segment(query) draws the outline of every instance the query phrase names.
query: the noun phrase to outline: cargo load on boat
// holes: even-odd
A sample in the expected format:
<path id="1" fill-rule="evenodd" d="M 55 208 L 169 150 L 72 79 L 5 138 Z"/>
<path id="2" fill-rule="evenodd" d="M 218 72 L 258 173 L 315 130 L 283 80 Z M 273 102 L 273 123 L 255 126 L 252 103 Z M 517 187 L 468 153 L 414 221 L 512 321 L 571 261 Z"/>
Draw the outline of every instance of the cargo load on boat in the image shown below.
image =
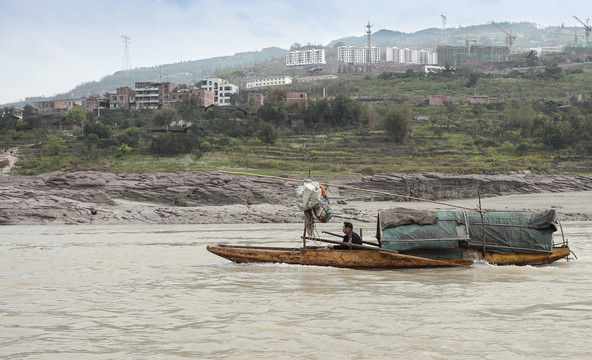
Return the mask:
<path id="1" fill-rule="evenodd" d="M 555 210 L 534 211 L 488 212 L 481 213 L 477 211 L 472 212 L 464 211 L 424 211 L 401 208 L 392 208 L 378 212 L 377 236 L 382 248 L 400 252 L 411 253 L 416 251 L 447 250 L 448 255 L 453 255 L 454 250 L 458 250 L 458 256 L 462 256 L 462 249 L 474 249 L 490 251 L 501 253 L 515 253 L 530 254 L 551 253 L 553 248 L 552 234 L 557 230 L 557 220 Z"/>

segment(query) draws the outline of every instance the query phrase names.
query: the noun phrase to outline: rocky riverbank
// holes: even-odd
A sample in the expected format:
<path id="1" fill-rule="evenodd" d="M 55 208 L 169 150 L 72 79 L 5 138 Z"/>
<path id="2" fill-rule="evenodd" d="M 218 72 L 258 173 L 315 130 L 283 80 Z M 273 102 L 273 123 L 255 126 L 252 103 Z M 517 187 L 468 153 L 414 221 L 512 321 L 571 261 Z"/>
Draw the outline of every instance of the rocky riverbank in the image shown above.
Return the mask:
<path id="1" fill-rule="evenodd" d="M 119 174 L 95 172 L 79 172 L 70 174 L 51 174 L 32 177 L 0 175 L 0 224 L 106 224 L 131 223 L 231 223 L 302 222 L 302 214 L 294 204 L 297 182 L 274 179 L 230 175 L 218 172 L 198 173 Z M 533 198 L 549 199 L 550 203 L 536 204 L 536 208 L 557 206 L 564 219 L 581 220 L 592 220 L 592 205 L 587 211 L 592 187 L 592 176 L 547 176 L 528 174 L 500 175 L 447 175 L 438 173 L 416 174 L 401 174 L 391 173 L 356 179 L 339 179 L 328 181 L 332 184 L 374 191 L 366 192 L 329 186 L 328 193 L 337 218 L 360 219 L 373 219 L 376 213 L 374 209 L 393 206 L 424 207 L 426 203 L 410 202 L 406 199 L 392 197 L 384 193 L 391 193 L 444 202 L 476 198 L 478 194 L 483 198 L 522 194 L 535 194 Z M 583 202 L 581 207 L 567 207 L 552 203 L 552 194 L 577 192 L 585 196 L 576 196 L 568 202 L 573 203 L 575 198 Z M 526 200 L 521 209 L 533 209 Z M 407 201 L 404 205 L 393 201 Z M 508 207 L 496 202 L 503 209 Z"/>

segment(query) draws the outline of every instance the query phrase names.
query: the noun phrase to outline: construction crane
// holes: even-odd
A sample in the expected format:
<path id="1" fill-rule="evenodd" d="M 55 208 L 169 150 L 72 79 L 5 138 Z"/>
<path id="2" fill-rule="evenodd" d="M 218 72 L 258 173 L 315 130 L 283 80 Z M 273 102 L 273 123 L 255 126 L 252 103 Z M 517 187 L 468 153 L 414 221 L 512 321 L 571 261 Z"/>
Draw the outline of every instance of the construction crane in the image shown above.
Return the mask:
<path id="1" fill-rule="evenodd" d="M 469 39 L 468 34 L 464 37 L 453 36 L 441 34 L 433 33 L 429 33 L 429 34 L 446 37 L 463 40 L 465 41 L 465 46 L 468 47 L 470 46 L 470 42 L 476 43 L 478 41 L 474 39 Z"/>
<path id="2" fill-rule="evenodd" d="M 586 23 L 585 23 L 579 19 L 579 18 L 574 15 L 573 17 L 584 26 L 585 30 L 585 34 L 586 42 L 587 43 L 591 42 L 589 40 L 590 32 L 592 31 L 592 27 L 591 27 L 587 24 L 589 20 L 588 18 Z"/>
<path id="3" fill-rule="evenodd" d="M 511 29 L 509 32 L 500 27 L 499 25 L 492 21 L 493 26 L 494 25 L 500 30 L 506 34 L 506 42 L 508 46 L 510 55 L 512 52 L 512 48 L 513 44 L 516 39 L 516 35 L 512 35 Z"/>

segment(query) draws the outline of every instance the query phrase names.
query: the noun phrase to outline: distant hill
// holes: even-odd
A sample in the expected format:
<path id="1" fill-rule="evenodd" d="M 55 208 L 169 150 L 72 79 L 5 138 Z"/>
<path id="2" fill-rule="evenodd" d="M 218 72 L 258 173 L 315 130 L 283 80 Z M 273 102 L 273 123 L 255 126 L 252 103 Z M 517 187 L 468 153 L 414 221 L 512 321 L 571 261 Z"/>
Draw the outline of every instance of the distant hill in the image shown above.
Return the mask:
<path id="1" fill-rule="evenodd" d="M 287 50 L 275 47 L 271 47 L 255 52 L 247 52 L 221 57 L 167 64 L 116 72 L 97 81 L 82 83 L 67 93 L 52 98 L 40 97 L 27 97 L 23 102 L 1 105 L 0 107 L 12 105 L 19 108 L 37 101 L 52 99 L 83 97 L 91 95 L 102 95 L 123 86 L 133 86 L 136 81 L 169 81 L 176 84 L 191 84 L 205 76 L 213 75 L 218 71 L 230 68 L 255 68 L 259 65 L 274 59 L 284 58 Z M 506 34 L 491 23 L 464 27 L 453 27 L 444 29 L 434 28 L 426 29 L 412 33 L 407 33 L 383 29 L 371 34 L 372 44 L 382 48 L 393 47 L 435 50 L 438 45 L 464 45 L 466 38 L 476 40 L 475 44 L 501 46 L 506 45 Z M 512 23 L 500 22 L 498 26 L 515 36 L 514 49 L 547 46 L 568 45 L 577 37 L 579 42 L 584 42 L 583 36 L 584 30 L 580 27 L 557 26 L 544 28 L 529 22 Z M 367 35 L 361 35 L 357 37 L 347 37 L 331 41 L 326 47 L 332 48 L 339 44 L 358 46 L 367 45 Z M 337 55 L 335 51 L 327 51 L 328 60 Z M 282 68 L 286 75 L 292 74 L 291 70 Z"/>
<path id="2" fill-rule="evenodd" d="M 372 45 L 383 48 L 387 47 L 413 48 L 418 49 L 435 50 L 438 45 L 464 45 L 466 38 L 476 40 L 478 45 L 485 45 L 502 46 L 506 45 L 506 34 L 493 24 L 485 24 L 472 26 L 447 28 L 445 29 L 431 28 L 411 33 L 405 33 L 383 29 L 371 34 Z M 523 47 L 527 48 L 539 46 L 553 46 L 572 43 L 577 33 L 579 41 L 583 42 L 583 29 L 579 27 L 556 26 L 543 28 L 533 23 L 527 22 L 514 23 L 504 22 L 498 22 L 499 27 L 517 37 L 513 47 Z M 367 46 L 367 35 L 362 35 L 358 37 L 347 37 L 331 41 L 328 45 L 332 47 L 340 43 L 355 46 Z"/>

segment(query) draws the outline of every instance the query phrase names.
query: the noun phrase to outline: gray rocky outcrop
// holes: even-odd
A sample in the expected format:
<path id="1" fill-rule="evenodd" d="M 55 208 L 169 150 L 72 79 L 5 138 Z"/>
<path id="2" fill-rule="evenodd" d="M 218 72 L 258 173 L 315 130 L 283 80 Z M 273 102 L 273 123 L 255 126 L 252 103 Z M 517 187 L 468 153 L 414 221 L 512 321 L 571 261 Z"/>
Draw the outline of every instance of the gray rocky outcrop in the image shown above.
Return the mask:
<path id="1" fill-rule="evenodd" d="M 230 175 L 219 172 L 203 173 L 185 172 L 146 174 L 120 174 L 96 172 L 79 172 L 68 174 L 48 174 L 34 177 L 16 176 L 0 176 L 0 224 L 110 224 L 135 222 L 140 223 L 210 223 L 289 222 L 300 221 L 302 214 L 294 205 L 295 190 L 299 183 L 285 180 Z M 592 191 L 592 176 L 548 176 L 528 174 L 498 175 L 449 175 L 437 173 L 415 174 L 403 174 L 391 173 L 356 179 L 333 179 L 328 189 L 329 195 L 335 205 L 343 206 L 349 201 L 381 201 L 385 200 L 410 201 L 405 198 L 395 198 L 384 193 L 391 193 L 431 200 L 447 200 L 501 195 L 531 193 L 581 191 Z M 372 193 L 340 188 L 342 186 L 372 190 Z M 352 210 L 344 208 L 351 215 Z"/>

